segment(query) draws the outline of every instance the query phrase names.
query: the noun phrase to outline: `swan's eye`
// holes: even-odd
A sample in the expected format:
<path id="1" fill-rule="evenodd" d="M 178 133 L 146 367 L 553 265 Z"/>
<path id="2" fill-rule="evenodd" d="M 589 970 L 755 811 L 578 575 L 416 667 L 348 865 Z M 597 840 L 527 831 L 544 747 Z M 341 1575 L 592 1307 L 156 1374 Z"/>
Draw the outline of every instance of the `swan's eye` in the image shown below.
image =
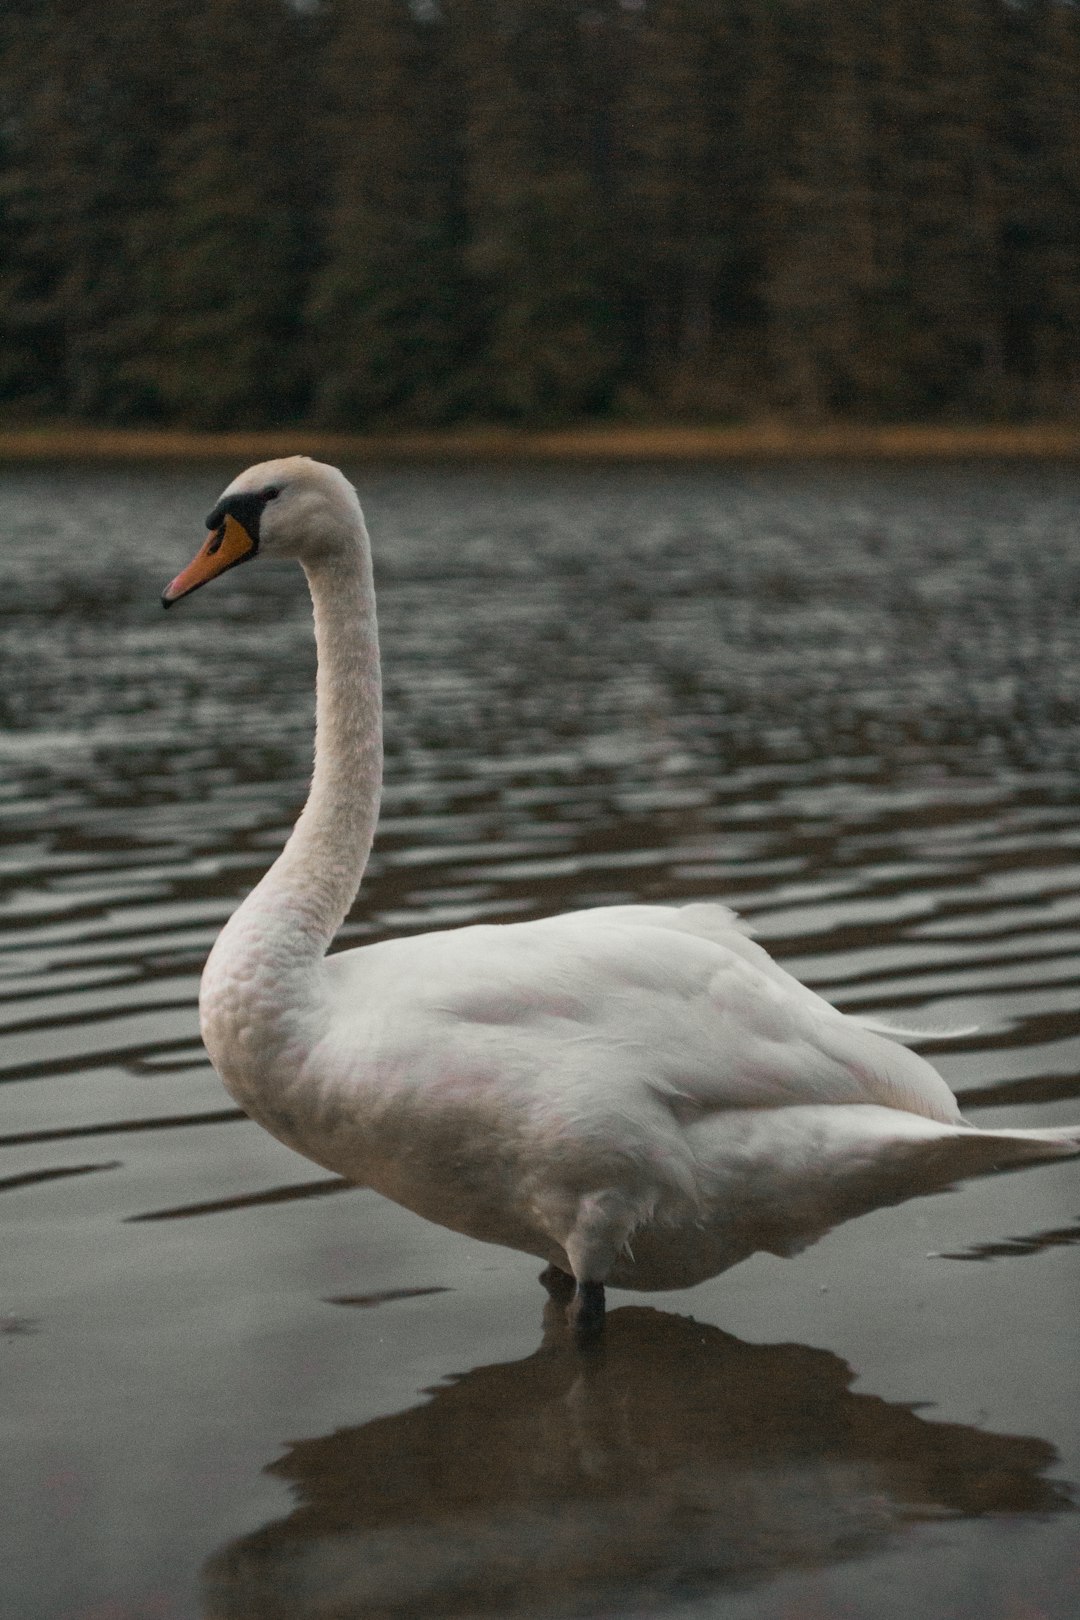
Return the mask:
<path id="1" fill-rule="evenodd" d="M 270 486 L 264 490 L 263 495 L 267 501 L 275 499 L 281 494 L 281 486 Z"/>

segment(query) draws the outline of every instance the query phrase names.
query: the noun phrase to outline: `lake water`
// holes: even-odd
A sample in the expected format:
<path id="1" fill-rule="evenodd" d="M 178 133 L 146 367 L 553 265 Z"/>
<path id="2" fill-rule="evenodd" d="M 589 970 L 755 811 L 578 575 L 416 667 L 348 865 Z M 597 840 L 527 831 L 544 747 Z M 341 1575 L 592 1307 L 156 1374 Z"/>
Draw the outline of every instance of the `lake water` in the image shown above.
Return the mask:
<path id="1" fill-rule="evenodd" d="M 848 1224 L 796 1261 L 761 1257 L 690 1293 L 610 1297 L 606 1351 L 582 1361 L 545 1326 L 536 1261 L 445 1233 L 294 1156 L 237 1114 L 197 1042 L 197 975 L 217 929 L 279 849 L 306 792 L 313 699 L 309 607 L 298 575 L 268 566 L 241 569 L 164 617 L 157 596 L 201 540 L 201 520 L 234 467 L 2 469 L 0 527 L 4 537 L 0 1027 L 4 1549 L 0 1612 L 24 1620 L 344 1620 L 348 1617 L 594 1616 L 1062 1620 L 1080 1613 L 1079 1168 L 1067 1163 L 980 1181 Z M 480 919 L 513 920 L 606 901 L 723 898 L 747 914 L 777 957 L 841 1006 L 980 1025 L 979 1034 L 928 1050 L 977 1124 L 1052 1125 L 1080 1116 L 1080 469 L 362 469 L 357 475 L 375 545 L 386 678 L 388 782 L 375 857 L 346 934 L 354 942 Z"/>

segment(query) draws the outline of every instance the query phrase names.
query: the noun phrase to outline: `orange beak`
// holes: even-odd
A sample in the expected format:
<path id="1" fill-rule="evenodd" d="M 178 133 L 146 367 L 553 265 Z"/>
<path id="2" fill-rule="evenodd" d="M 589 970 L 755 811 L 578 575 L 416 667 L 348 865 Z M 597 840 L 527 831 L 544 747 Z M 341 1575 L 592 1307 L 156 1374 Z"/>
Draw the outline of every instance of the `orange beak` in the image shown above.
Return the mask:
<path id="1" fill-rule="evenodd" d="M 213 531 L 192 562 L 172 580 L 163 593 L 162 604 L 166 608 L 215 577 L 255 555 L 257 547 L 255 542 L 241 523 L 231 515 L 226 515 L 222 526 Z"/>

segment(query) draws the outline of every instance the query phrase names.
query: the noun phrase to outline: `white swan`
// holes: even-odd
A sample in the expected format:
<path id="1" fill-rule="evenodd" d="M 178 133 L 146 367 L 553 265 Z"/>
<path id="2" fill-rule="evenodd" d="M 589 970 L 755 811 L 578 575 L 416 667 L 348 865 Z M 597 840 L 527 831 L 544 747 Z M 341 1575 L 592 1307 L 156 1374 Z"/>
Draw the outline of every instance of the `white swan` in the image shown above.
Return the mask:
<path id="1" fill-rule="evenodd" d="M 211 537 L 163 595 L 165 606 L 256 554 L 300 561 L 313 597 L 318 655 L 316 763 L 309 798 L 284 851 L 220 934 L 203 973 L 200 1002 L 204 1041 L 222 1080 L 243 1108 L 277 1138 L 318 1163 L 452 1229 L 542 1257 L 549 1289 L 564 1296 L 579 1339 L 592 1337 L 603 1322 L 604 1283 L 646 1290 L 690 1286 L 760 1250 L 792 1254 L 846 1218 L 996 1167 L 1080 1152 L 1080 1129 L 980 1131 L 965 1124 L 950 1089 L 928 1063 L 867 1022 L 843 1015 L 780 968 L 722 905 L 623 905 L 524 923 L 472 926 L 325 954 L 359 887 L 378 818 L 382 756 L 379 658 L 369 542 L 355 490 L 336 469 L 296 456 L 249 468 L 228 487 L 206 522 Z"/>

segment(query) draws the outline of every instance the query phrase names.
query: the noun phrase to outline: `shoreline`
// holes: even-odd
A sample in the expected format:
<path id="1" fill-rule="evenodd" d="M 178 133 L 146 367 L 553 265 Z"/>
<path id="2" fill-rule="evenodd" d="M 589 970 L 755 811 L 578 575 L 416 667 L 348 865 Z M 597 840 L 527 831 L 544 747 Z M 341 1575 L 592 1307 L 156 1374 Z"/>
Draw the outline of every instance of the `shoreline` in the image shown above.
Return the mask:
<path id="1" fill-rule="evenodd" d="M 925 461 L 977 459 L 1080 460 L 1080 424 L 953 427 L 910 425 L 884 427 L 836 424 L 810 429 L 767 423 L 728 427 L 595 425 L 546 430 L 482 427 L 454 430 L 359 434 L 324 432 L 308 428 L 229 432 L 201 432 L 177 429 L 122 429 L 73 426 L 0 429 L 0 462 L 258 460 L 299 452 L 323 459 L 371 462 L 534 462 L 538 463 L 768 461 L 812 459 Z"/>

